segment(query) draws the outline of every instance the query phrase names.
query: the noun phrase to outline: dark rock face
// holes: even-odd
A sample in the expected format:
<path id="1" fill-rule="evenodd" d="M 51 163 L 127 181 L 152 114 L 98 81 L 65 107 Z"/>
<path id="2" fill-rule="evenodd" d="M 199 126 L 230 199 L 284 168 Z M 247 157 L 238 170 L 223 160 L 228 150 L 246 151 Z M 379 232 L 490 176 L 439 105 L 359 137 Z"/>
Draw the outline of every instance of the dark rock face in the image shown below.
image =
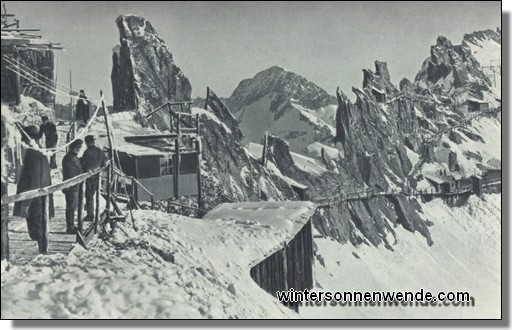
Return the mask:
<path id="1" fill-rule="evenodd" d="M 349 185 L 339 187 L 338 193 L 347 193 L 369 189 L 376 191 L 388 191 L 407 187 L 408 175 L 413 167 L 407 155 L 406 146 L 418 152 L 422 152 L 418 121 L 411 101 L 404 99 L 388 103 L 378 101 L 373 93 L 375 89 L 382 91 L 388 99 L 399 92 L 389 80 L 389 74 L 386 63 L 375 61 L 375 73 L 370 70 L 363 70 L 363 89 L 352 88 L 357 97 L 354 104 L 339 90 L 337 94 L 338 106 L 336 121 L 338 149 L 342 149 L 344 156 L 339 162 L 340 172 L 348 175 L 343 181 Z M 314 220 L 315 226 L 321 233 L 332 237 L 343 243 L 359 244 L 365 242 L 375 245 L 383 244 L 386 248 L 391 249 L 393 242 L 388 242 L 385 237 L 389 232 L 394 236 L 394 227 L 399 225 L 410 231 L 418 231 L 432 244 L 429 231 L 423 220 L 418 216 L 421 206 L 417 203 L 402 196 L 387 197 L 338 204 L 328 209 L 320 210 Z M 424 152 L 433 154 L 433 149 L 424 148 Z M 411 86 L 410 82 L 404 81 L 402 86 Z"/>
<path id="2" fill-rule="evenodd" d="M 448 165 L 449 163 L 449 170 L 452 172 L 458 171 L 459 167 L 457 160 L 457 153 L 451 151 L 449 154 Z"/>
<path id="3" fill-rule="evenodd" d="M 376 72 L 376 75 L 380 76 L 383 80 L 390 81 L 392 81 L 391 80 L 387 66 L 387 63 L 385 62 L 375 61 Z"/>
<path id="4" fill-rule="evenodd" d="M 207 209 L 224 202 L 254 201 L 272 199 L 277 200 L 294 199 L 298 198 L 288 183 L 262 166 L 259 161 L 252 157 L 241 144 L 242 133 L 228 108 L 224 105 L 210 88 L 207 99 L 207 108 L 204 112 L 200 112 L 202 149 L 202 167 L 205 174 L 203 178 L 203 188 L 205 192 Z"/>
<path id="5" fill-rule="evenodd" d="M 430 57 L 425 60 L 421 69 L 418 73 L 415 79 L 415 85 L 420 89 L 432 87 L 433 85 L 443 86 L 443 89 L 460 102 L 466 101 L 468 95 L 469 90 L 474 97 L 482 98 L 482 91 L 489 91 L 491 84 L 489 80 L 481 70 L 478 62 L 471 53 L 471 51 L 464 43 L 460 45 L 454 45 L 445 37 L 441 36 L 437 38 L 437 44 L 431 47 Z"/>
<path id="6" fill-rule="evenodd" d="M 172 55 L 165 43 L 158 35 L 150 22 L 139 16 L 130 15 L 118 16 L 116 21 L 120 34 L 120 46 L 115 48 L 113 56 L 113 67 L 111 76 L 114 100 L 114 111 L 137 110 L 142 125 L 149 125 L 143 116 L 167 101 L 189 101 L 191 93 L 191 84 L 179 67 L 175 65 Z M 170 124 L 169 114 L 164 111 L 154 113 L 152 123 L 160 130 L 169 129 Z"/>
<path id="7" fill-rule="evenodd" d="M 26 71 L 25 75 L 31 75 L 36 76 L 47 85 L 53 88 L 55 87 L 54 80 L 54 54 L 52 50 L 43 50 L 27 49 L 19 51 L 20 59 L 20 66 L 24 72 Z M 31 97 L 39 101 L 45 105 L 52 105 L 55 101 L 55 95 L 46 89 L 35 85 L 30 81 L 20 76 L 20 90 L 22 95 Z M 4 61 L 2 61 L 1 88 L 1 97 L 2 101 L 8 104 L 12 104 L 16 102 L 16 92 L 14 88 L 15 74 L 4 67 Z M 31 73 L 32 70 L 38 74 Z"/>
<path id="8" fill-rule="evenodd" d="M 461 137 L 457 132 L 453 131 L 452 130 L 449 134 L 449 139 L 455 143 L 460 144 L 462 143 L 462 141 Z"/>
<path id="9" fill-rule="evenodd" d="M 408 79 L 407 78 L 403 78 L 400 82 L 399 84 L 399 88 L 401 91 L 412 92 L 414 91 L 414 86 L 412 82 Z"/>
<path id="10" fill-rule="evenodd" d="M 283 175 L 292 179 L 301 184 L 308 186 L 310 190 L 309 196 L 312 198 L 325 195 L 325 189 L 337 184 L 341 186 L 341 183 L 343 179 L 340 174 L 328 171 L 321 175 L 314 175 L 311 173 L 303 170 L 296 165 L 291 155 L 288 143 L 283 139 L 277 136 L 269 135 L 267 137 L 267 154 L 266 152 L 267 162 L 273 163 L 280 171 Z"/>

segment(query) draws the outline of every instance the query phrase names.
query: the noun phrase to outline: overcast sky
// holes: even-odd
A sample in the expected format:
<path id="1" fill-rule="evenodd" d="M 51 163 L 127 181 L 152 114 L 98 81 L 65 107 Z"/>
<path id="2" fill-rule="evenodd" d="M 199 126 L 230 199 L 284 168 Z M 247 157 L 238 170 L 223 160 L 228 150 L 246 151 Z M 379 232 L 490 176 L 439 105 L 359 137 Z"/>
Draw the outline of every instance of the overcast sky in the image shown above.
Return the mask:
<path id="1" fill-rule="evenodd" d="M 55 42 L 61 42 L 67 50 L 58 52 L 58 83 L 69 85 L 69 70 L 72 70 L 74 89 L 85 89 L 88 95 L 97 96 L 100 89 L 104 90 L 109 104 L 112 96 L 110 79 L 112 47 L 119 43 L 119 34 L 115 22 L 117 16 L 123 14 L 138 14 L 149 20 L 166 43 L 173 54 L 174 60 L 189 79 L 193 87 L 192 96 L 205 96 L 206 86 L 210 86 L 218 95 L 228 97 L 242 79 L 252 77 L 258 72 L 276 64 L 304 76 L 333 94 L 338 85 L 349 95 L 351 86 L 361 86 L 363 68 L 374 68 L 374 60 L 387 61 L 392 81 L 395 85 L 404 77 L 413 79 L 438 35 L 444 35 L 457 44 L 461 42 L 464 33 L 501 26 L 501 2 L 437 2 L 433 3 L 389 2 L 382 3 L 300 2 L 261 2 L 257 3 L 227 2 L 38 2 L 4 1 L 8 12 L 16 14 L 24 28 L 41 28 L 44 37 Z"/>

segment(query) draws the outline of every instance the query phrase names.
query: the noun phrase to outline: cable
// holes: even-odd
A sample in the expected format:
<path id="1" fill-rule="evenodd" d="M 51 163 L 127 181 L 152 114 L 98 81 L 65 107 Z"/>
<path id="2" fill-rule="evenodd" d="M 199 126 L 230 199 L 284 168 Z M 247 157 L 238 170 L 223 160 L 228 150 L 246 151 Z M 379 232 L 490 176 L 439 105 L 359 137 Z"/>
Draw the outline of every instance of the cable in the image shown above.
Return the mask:
<path id="1" fill-rule="evenodd" d="M 68 92 L 60 90 L 36 77 L 34 74 L 39 74 L 38 72 L 32 69 L 23 69 L 16 63 L 4 56 L 3 55 L 3 60 L 12 67 L 6 66 L 7 69 L 19 75 L 42 88 L 56 95 L 64 96 L 66 97 L 70 97 L 74 99 L 80 99 L 80 97 L 73 95 Z M 100 103 L 101 99 L 88 98 L 88 101 L 92 101 L 96 103 Z M 69 91 L 73 91 L 71 89 L 67 88 Z"/>
<path id="2" fill-rule="evenodd" d="M 90 128 L 97 117 L 97 115 L 99 112 L 100 106 L 97 106 L 95 111 L 93 115 L 89 121 L 86 126 L 81 129 L 79 134 L 72 140 L 64 145 L 53 148 L 44 149 L 38 146 L 36 142 L 30 138 L 26 132 L 22 128 L 17 125 L 22 134 L 30 140 L 30 145 L 22 141 L 21 143 L 25 148 L 38 150 L 38 151 L 47 156 L 53 156 L 57 152 L 67 147 L 77 140 L 83 137 L 87 133 L 89 132 Z M 9 108 L 8 110 L 14 118 L 15 116 Z"/>

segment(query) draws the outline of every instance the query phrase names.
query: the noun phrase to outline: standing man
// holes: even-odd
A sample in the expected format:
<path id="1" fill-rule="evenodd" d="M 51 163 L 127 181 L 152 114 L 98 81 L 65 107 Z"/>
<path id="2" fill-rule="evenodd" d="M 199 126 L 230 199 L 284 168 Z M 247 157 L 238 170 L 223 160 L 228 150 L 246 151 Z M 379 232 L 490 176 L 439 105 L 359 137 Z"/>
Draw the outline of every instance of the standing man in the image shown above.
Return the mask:
<path id="1" fill-rule="evenodd" d="M 81 159 L 81 163 L 83 171 L 85 172 L 96 169 L 105 165 L 105 155 L 103 151 L 95 145 L 95 139 L 93 135 L 89 135 L 85 137 L 85 141 L 87 148 L 84 153 Z M 84 220 L 87 221 L 92 221 L 94 217 L 94 195 L 97 191 L 99 186 L 99 174 L 86 180 L 85 199 L 86 210 L 87 214 Z"/>
<path id="2" fill-rule="evenodd" d="M 45 148 L 54 148 L 57 146 L 58 136 L 57 130 L 55 124 L 51 123 L 47 116 L 41 116 L 42 122 L 39 131 L 39 140 L 44 134 L 45 138 Z M 54 152 L 50 159 L 50 169 L 57 169 L 56 156 Z"/>
<path id="3" fill-rule="evenodd" d="M 85 123 L 86 125 L 89 120 L 89 111 L 90 107 L 89 102 L 85 94 L 84 90 L 80 90 L 79 99 L 77 102 L 76 109 L 76 116 L 78 121 L 83 121 L 84 125 Z"/>
<path id="4" fill-rule="evenodd" d="M 51 185 L 50 165 L 46 156 L 36 149 L 31 148 L 27 148 L 23 161 L 23 166 L 21 170 L 20 177 L 17 187 L 17 194 L 35 189 L 47 187 Z M 54 217 L 53 200 L 52 194 L 44 197 L 38 197 L 28 200 L 16 202 L 14 206 L 13 215 L 16 216 L 25 217 L 27 222 L 28 232 L 31 239 L 38 242 L 39 253 L 47 253 L 47 247 L 45 241 L 43 223 L 44 202 L 44 198 L 50 198 L 48 205 L 49 205 L 48 213 L 50 217 Z M 26 135 L 22 134 L 23 142 L 30 144 L 31 140 L 38 140 L 39 136 L 39 132 L 36 126 L 29 126 L 24 129 Z"/>
<path id="5" fill-rule="evenodd" d="M 69 152 L 64 157 L 62 162 L 63 180 L 66 180 L 77 176 L 83 173 L 78 154 L 82 146 L 83 141 L 79 139 L 73 142 L 70 146 Z M 76 234 L 77 229 L 74 223 L 75 213 L 78 207 L 79 189 L 79 184 L 62 190 L 65 195 L 66 203 L 66 234 Z"/>

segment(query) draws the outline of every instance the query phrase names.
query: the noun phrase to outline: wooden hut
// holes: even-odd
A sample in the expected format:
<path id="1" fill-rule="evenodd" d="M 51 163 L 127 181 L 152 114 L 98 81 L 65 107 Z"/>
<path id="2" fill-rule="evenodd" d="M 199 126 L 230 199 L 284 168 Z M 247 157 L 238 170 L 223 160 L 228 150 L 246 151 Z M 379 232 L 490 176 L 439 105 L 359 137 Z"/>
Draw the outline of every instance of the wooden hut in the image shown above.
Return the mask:
<path id="1" fill-rule="evenodd" d="M 473 98 L 469 98 L 468 101 L 468 111 L 472 112 L 487 111 L 489 110 L 489 102 L 486 101 Z"/>
<path id="2" fill-rule="evenodd" d="M 134 185 L 134 196 L 137 201 L 151 201 L 150 191 L 153 195 L 154 201 L 166 200 L 177 197 L 198 195 L 199 173 L 199 152 L 194 152 L 182 153 L 178 156 L 173 152 L 164 151 L 154 148 L 131 143 L 117 147 L 121 170 L 127 175 L 137 179 L 146 189 L 143 188 L 139 185 Z"/>
<path id="3" fill-rule="evenodd" d="M 313 264 L 314 266 L 312 223 L 311 219 L 316 209 L 315 205 L 311 202 L 291 201 L 285 202 L 264 202 L 228 203 L 220 205 L 205 215 L 204 219 L 226 219 L 238 221 L 247 221 L 253 219 L 266 226 L 280 230 L 287 234 L 285 240 L 279 245 L 268 247 L 266 256 L 262 256 L 251 265 L 249 265 L 251 277 L 260 287 L 276 298 L 276 291 L 285 291 L 292 288 L 296 291 L 314 288 L 314 279 Z M 298 312 L 299 303 L 284 304 Z"/>
<path id="4" fill-rule="evenodd" d="M 201 152 L 199 130 L 199 116 L 188 113 L 177 113 L 169 109 L 171 116 L 171 134 L 124 136 L 125 144 L 116 147 L 122 172 L 133 178 L 132 183 L 133 198 L 137 201 L 159 201 L 186 196 L 198 195 L 198 207 L 202 207 L 201 190 L 200 157 Z M 176 102 L 169 105 L 189 104 L 191 102 Z"/>

